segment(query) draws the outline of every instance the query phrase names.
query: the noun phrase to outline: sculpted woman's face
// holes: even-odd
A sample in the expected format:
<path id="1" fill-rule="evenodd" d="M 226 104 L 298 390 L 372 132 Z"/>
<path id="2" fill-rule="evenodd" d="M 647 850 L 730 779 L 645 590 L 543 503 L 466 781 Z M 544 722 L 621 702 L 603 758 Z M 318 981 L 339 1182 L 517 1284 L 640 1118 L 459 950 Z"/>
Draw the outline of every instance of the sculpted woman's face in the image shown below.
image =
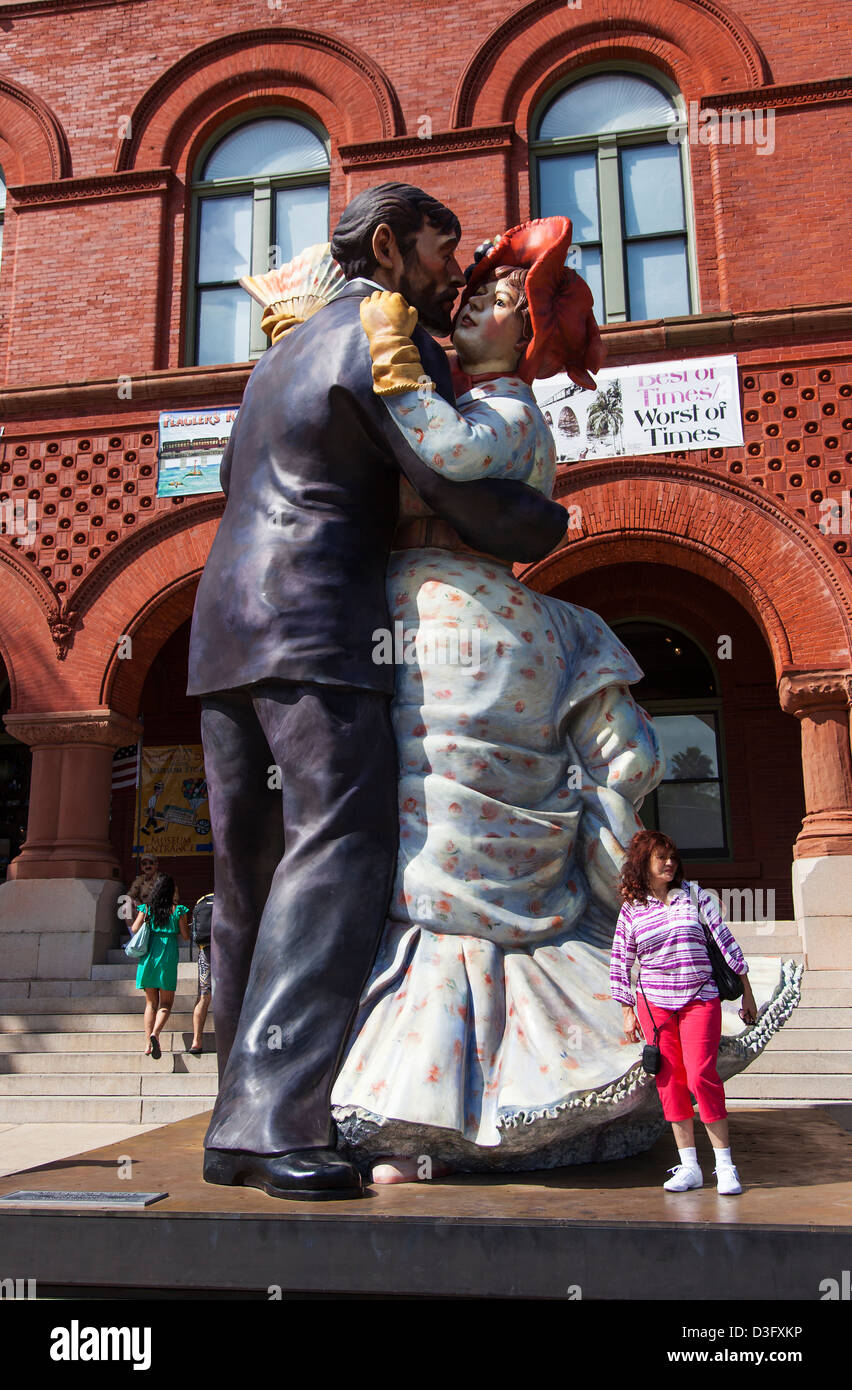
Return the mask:
<path id="1" fill-rule="evenodd" d="M 456 323 L 452 340 L 458 355 L 460 368 L 471 374 L 504 371 L 508 373 L 514 372 L 525 346 L 521 314 L 517 311 L 518 292 L 503 279 L 494 279 L 483 284 L 471 297 Z"/>

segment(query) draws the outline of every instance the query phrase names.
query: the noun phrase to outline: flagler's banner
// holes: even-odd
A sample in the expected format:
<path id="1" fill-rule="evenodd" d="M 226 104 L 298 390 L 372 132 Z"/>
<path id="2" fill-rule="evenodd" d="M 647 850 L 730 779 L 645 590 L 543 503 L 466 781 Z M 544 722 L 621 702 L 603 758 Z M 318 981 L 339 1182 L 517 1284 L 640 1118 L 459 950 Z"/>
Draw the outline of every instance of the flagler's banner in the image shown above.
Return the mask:
<path id="1" fill-rule="evenodd" d="M 141 771 L 137 797 L 136 819 L 137 833 L 134 854 L 150 851 L 161 857 L 194 856 L 196 852 L 212 853 L 211 828 L 201 745 L 191 744 L 176 746 L 143 746 L 141 754 Z"/>
<path id="2" fill-rule="evenodd" d="M 731 355 L 633 366 L 629 368 L 604 369 L 596 374 L 597 391 L 581 388 L 565 374 L 532 383 L 534 394 L 553 432 L 559 462 L 582 462 L 590 459 L 690 451 L 742 445 L 743 439 L 736 356 Z"/>
<path id="3" fill-rule="evenodd" d="M 162 412 L 159 417 L 159 462 L 157 492 L 158 497 L 194 495 L 220 491 L 219 473 L 222 456 L 238 412 L 238 407 L 208 409 L 204 408 Z"/>

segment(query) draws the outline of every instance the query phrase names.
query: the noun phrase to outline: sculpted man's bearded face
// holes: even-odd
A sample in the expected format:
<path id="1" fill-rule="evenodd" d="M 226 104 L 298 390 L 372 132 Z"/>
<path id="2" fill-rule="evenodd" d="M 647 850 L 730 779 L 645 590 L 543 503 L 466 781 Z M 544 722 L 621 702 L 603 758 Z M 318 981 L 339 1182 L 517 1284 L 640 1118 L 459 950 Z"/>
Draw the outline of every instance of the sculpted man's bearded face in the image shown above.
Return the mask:
<path id="1" fill-rule="evenodd" d="M 443 232 L 425 221 L 409 251 L 402 255 L 392 230 L 384 223 L 374 232 L 373 247 L 379 267 L 373 277 L 388 288 L 400 293 L 418 312 L 420 324 L 435 334 L 446 337 L 450 332 L 453 306 L 459 289 L 465 284 L 464 277 L 455 255 L 458 240 L 452 232 Z"/>

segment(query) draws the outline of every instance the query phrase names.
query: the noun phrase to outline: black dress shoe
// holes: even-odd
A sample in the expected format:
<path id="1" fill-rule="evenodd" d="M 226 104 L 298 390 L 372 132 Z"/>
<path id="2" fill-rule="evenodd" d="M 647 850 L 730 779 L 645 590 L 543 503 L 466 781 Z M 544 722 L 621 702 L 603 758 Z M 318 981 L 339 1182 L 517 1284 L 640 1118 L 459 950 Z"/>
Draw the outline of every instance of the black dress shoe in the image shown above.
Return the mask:
<path id="1" fill-rule="evenodd" d="M 359 1170 L 333 1149 L 317 1148 L 298 1150 L 277 1154 L 257 1154 L 243 1151 L 206 1148 L 202 1175 L 206 1182 L 219 1185 L 256 1187 L 274 1197 L 311 1200 L 354 1198 L 364 1194 Z"/>

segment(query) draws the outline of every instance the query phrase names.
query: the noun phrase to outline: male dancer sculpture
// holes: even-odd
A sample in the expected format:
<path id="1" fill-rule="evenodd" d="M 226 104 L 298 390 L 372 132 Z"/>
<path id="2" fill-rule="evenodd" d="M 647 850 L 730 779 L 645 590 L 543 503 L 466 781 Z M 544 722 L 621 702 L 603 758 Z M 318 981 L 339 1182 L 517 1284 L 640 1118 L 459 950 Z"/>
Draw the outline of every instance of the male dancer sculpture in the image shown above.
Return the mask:
<path id="1" fill-rule="evenodd" d="M 509 560 L 539 559 L 561 539 L 568 515 L 561 508 L 514 481 L 448 482 L 414 458 L 373 390 L 369 344 L 360 323 L 359 304 L 377 286 L 402 293 L 428 327 L 445 335 L 457 290 L 465 281 L 455 257 L 460 225 L 449 209 L 409 185 L 385 184 L 361 194 L 346 208 L 331 247 L 349 282 L 338 297 L 271 347 L 253 370 L 220 470 L 227 504 L 198 589 L 190 645 L 188 693 L 202 696 L 202 734 L 214 844 L 215 903 L 212 927 L 215 1013 L 221 1087 L 206 1138 L 204 1178 L 212 1183 L 256 1185 L 274 1196 L 317 1198 L 360 1194 L 360 1173 L 335 1150 L 328 1098 L 345 1041 L 383 929 L 394 874 L 398 837 L 396 752 L 389 714 L 394 669 L 373 662 L 374 630 L 389 627 L 384 578 L 396 520 L 401 469 L 426 503 L 475 547 Z M 414 337 L 425 369 L 448 400 L 453 399 L 445 354 L 418 325 Z"/>

